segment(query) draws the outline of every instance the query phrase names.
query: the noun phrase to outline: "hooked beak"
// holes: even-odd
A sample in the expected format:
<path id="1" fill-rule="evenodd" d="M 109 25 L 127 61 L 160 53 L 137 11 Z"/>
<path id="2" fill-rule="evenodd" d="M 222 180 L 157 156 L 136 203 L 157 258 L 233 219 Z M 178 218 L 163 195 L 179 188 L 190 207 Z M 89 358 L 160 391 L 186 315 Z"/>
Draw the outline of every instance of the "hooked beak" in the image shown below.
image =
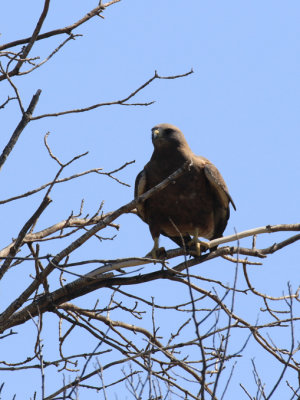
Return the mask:
<path id="1" fill-rule="evenodd" d="M 160 132 L 159 128 L 153 128 L 152 131 L 152 139 L 154 140 L 160 137 Z"/>

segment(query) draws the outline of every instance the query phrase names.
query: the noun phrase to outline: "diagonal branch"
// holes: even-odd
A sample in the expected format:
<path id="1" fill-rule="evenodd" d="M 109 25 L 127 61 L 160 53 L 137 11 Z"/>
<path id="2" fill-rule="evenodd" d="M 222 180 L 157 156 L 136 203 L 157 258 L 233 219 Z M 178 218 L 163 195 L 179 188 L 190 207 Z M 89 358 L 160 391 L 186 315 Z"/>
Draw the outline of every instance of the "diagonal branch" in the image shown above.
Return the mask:
<path id="1" fill-rule="evenodd" d="M 22 102 L 21 97 L 20 97 L 18 89 L 14 84 L 10 78 L 9 74 L 5 71 L 0 61 L 0 70 L 2 73 L 6 78 L 12 87 L 16 95 L 16 98 L 19 104 L 20 109 L 22 114 L 23 115 L 25 111 Z"/>
<path id="2" fill-rule="evenodd" d="M 20 57 L 21 58 L 17 63 L 13 70 L 9 72 L 8 71 L 8 76 L 13 76 L 18 75 L 19 72 L 27 56 L 31 50 L 34 44 L 37 39 L 39 33 L 46 18 L 49 8 L 50 0 L 45 0 L 44 5 L 44 7 L 36 26 L 32 35 L 28 42 L 27 46 L 23 49 L 21 54 Z M 0 76 L 0 81 L 5 79 L 6 77 L 7 76 L 4 75 Z"/>
<path id="3" fill-rule="evenodd" d="M 12 302 L 0 316 L 0 324 L 2 328 L 7 324 L 8 320 L 15 311 L 21 307 L 23 303 L 27 300 L 43 281 L 58 265 L 61 261 L 71 253 L 78 248 L 99 231 L 108 225 L 121 215 L 129 212 L 136 207 L 137 203 L 145 201 L 155 193 L 165 188 L 169 184 L 180 176 L 189 169 L 190 165 L 188 162 L 159 184 L 142 195 L 123 206 L 118 209 L 102 220 L 55 256 L 41 273 L 38 278 L 35 279 L 16 300 Z M 0 331 L 3 330 L 0 326 Z"/>
<path id="4" fill-rule="evenodd" d="M 0 269 L 0 281 L 8 269 L 11 263 L 13 258 L 16 254 L 21 246 L 22 246 L 24 238 L 27 232 L 33 224 L 34 224 L 45 209 L 51 202 L 52 201 L 49 197 L 45 197 L 42 202 L 38 208 L 28 221 L 25 224 L 21 230 L 14 244 L 10 249 L 8 256 L 8 257 L 4 262 Z"/>
<path id="5" fill-rule="evenodd" d="M 300 231 L 300 224 L 281 224 L 277 225 L 268 225 L 261 227 L 255 228 L 237 233 L 229 236 L 223 237 L 209 241 L 210 242 L 204 242 L 205 244 L 208 248 L 212 248 L 221 244 L 222 244 L 238 240 L 246 237 L 250 237 L 259 234 L 266 233 L 270 233 L 282 231 Z"/>
<path id="6" fill-rule="evenodd" d="M 96 224 L 106 216 L 97 217 L 96 215 L 91 218 L 83 218 L 79 219 L 72 216 L 72 217 L 57 223 L 36 233 L 30 233 L 26 235 L 23 242 L 26 243 L 30 242 L 39 241 L 52 234 L 58 231 L 66 228 L 75 227 L 82 227 Z M 120 171 L 125 168 L 136 161 L 129 161 L 117 168 L 112 171 L 106 172 L 101 172 L 102 168 L 93 169 L 64 178 L 60 179 L 56 178 L 50 182 L 47 183 L 36 189 L 26 192 L 21 195 L 17 196 L 1 201 L 0 200 L 0 204 L 4 204 L 11 201 L 29 196 L 38 192 L 50 186 L 50 187 L 58 183 L 64 182 L 92 173 L 96 173 L 100 175 L 105 175 L 112 179 L 116 180 L 117 182 L 126 186 L 130 186 L 129 185 L 121 181 L 112 174 Z M 8 256 L 10 248 L 14 245 L 14 241 L 8 245 L 0 251 L 0 258 Z M 50 154 L 52 158 L 54 158 L 61 166 L 61 163 L 52 153 L 49 147 L 47 147 Z M 67 165 L 75 160 L 73 159 L 66 164 Z M 111 226 L 117 227 L 115 225 L 110 225 Z"/>
<path id="7" fill-rule="evenodd" d="M 80 218 L 70 217 L 40 231 L 33 233 L 28 233 L 24 238 L 23 243 L 31 243 L 41 241 L 45 238 L 55 233 L 56 232 L 61 231 L 65 229 L 74 227 L 79 228 L 97 224 L 98 223 L 111 214 L 112 213 L 108 213 L 100 216 L 95 216 L 91 218 Z M 11 247 L 13 247 L 15 242 L 14 241 L 0 251 L 0 259 L 3 258 L 8 257 Z M 115 228 L 119 230 L 119 225 L 111 223 L 107 225 Z"/>
<path id="8" fill-rule="evenodd" d="M 71 40 L 75 40 L 78 37 L 83 36 L 79 34 L 76 35 L 71 33 L 68 37 L 53 50 L 44 60 L 38 63 L 33 65 L 33 67 L 26 70 L 18 73 L 18 76 L 26 75 L 30 73 L 40 67 L 46 63 L 57 53 Z"/>
<path id="9" fill-rule="evenodd" d="M 99 5 L 90 11 L 83 17 L 79 20 L 74 23 L 73 24 L 63 28 L 57 29 L 41 34 L 36 37 L 36 41 L 51 37 L 57 35 L 63 34 L 65 33 L 70 34 L 74 29 L 83 24 L 90 19 L 96 16 L 103 12 L 105 8 L 106 8 L 113 4 L 120 2 L 122 0 L 113 0 L 103 5 Z M 26 38 L 7 43 L 0 46 L 0 51 L 20 45 L 28 43 L 31 39 L 31 37 Z"/>
<path id="10" fill-rule="evenodd" d="M 154 75 L 148 80 L 135 90 L 123 99 L 109 102 L 98 103 L 87 107 L 69 110 L 53 113 L 49 113 L 36 116 L 31 118 L 31 120 L 36 120 L 48 117 L 55 117 L 63 115 L 76 113 L 80 113 L 92 110 L 101 107 L 105 106 L 118 105 L 127 106 L 131 105 L 148 106 L 154 103 L 153 101 L 146 103 L 142 103 L 128 104 L 127 102 L 136 95 L 147 86 L 151 84 L 154 80 L 159 79 L 176 79 L 180 78 L 185 77 L 193 73 L 192 68 L 189 72 L 182 74 L 170 76 L 159 76 L 156 71 Z"/>
<path id="11" fill-rule="evenodd" d="M 6 108 L 4 107 L 12 100 L 18 100 L 17 97 L 10 97 L 8 96 L 7 100 L 3 102 L 0 106 L 0 109 Z"/>
<path id="12" fill-rule="evenodd" d="M 0 204 L 4 204 L 19 199 L 30 196 L 34 194 L 39 192 L 49 186 L 53 184 L 53 181 L 50 181 L 35 189 L 33 189 L 27 192 L 4 200 L 0 200 Z M 73 179 L 84 176 L 91 173 L 95 173 L 103 175 L 106 175 L 110 173 L 100 172 L 103 168 L 95 168 L 76 174 L 75 174 L 65 178 L 57 179 L 55 182 L 55 184 L 66 182 Z"/>
<path id="13" fill-rule="evenodd" d="M 12 135 L 8 143 L 4 149 L 0 157 L 0 170 L 8 157 L 19 138 L 22 132 L 30 121 L 34 110 L 38 102 L 40 94 L 41 94 L 41 90 L 39 89 L 32 98 L 27 110 L 26 111 L 23 115 L 21 120 Z"/>

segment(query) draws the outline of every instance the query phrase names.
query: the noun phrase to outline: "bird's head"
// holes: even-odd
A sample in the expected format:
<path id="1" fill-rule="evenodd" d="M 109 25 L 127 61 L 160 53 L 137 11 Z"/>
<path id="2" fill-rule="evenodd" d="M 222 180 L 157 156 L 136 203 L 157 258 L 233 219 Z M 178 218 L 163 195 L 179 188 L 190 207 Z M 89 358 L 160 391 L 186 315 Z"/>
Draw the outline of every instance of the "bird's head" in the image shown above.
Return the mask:
<path id="1" fill-rule="evenodd" d="M 165 123 L 156 125 L 152 129 L 152 141 L 155 148 L 158 148 L 168 146 L 172 146 L 176 147 L 187 144 L 183 134 L 180 129 L 173 125 Z"/>

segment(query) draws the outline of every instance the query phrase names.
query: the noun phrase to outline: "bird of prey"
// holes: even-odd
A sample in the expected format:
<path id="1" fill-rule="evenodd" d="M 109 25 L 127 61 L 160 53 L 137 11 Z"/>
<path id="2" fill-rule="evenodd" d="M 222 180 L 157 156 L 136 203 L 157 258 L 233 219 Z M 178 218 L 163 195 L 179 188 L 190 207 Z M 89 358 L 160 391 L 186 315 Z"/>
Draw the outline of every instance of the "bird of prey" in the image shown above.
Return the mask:
<path id="1" fill-rule="evenodd" d="M 206 158 L 194 154 L 190 148 L 182 132 L 174 125 L 163 123 L 152 128 L 152 139 L 154 150 L 150 160 L 136 178 L 135 187 L 135 199 L 164 180 L 179 168 L 187 161 L 191 161 L 191 168 L 176 180 L 160 191 L 154 194 L 145 201 L 137 205 L 137 212 L 141 219 L 149 225 L 154 244 L 151 254 L 153 258 L 158 258 L 159 250 L 158 239 L 161 234 L 170 238 L 178 245 L 189 250 L 194 250 L 200 255 L 200 242 L 198 238 L 202 237 L 210 240 L 221 237 L 226 227 L 230 212 L 229 203 L 236 209 L 225 182 L 217 168 Z"/>

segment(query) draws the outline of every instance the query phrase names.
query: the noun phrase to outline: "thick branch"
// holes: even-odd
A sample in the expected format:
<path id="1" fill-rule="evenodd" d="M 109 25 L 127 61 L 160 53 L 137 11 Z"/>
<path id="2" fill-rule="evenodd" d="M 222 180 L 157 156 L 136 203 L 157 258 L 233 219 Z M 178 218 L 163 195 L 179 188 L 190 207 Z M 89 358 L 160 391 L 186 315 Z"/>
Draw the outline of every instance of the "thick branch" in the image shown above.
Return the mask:
<path id="1" fill-rule="evenodd" d="M 10 321 L 0 327 L 0 333 L 4 330 L 23 323 L 30 319 L 29 315 L 36 316 L 40 312 L 51 311 L 55 305 L 59 305 L 103 287 L 112 287 L 120 285 L 134 285 L 161 279 L 173 279 L 179 273 L 189 267 L 194 266 L 215 258 L 228 254 L 242 254 L 245 252 L 251 252 L 251 249 L 244 249 L 237 247 L 223 247 L 208 254 L 182 262 L 172 269 L 169 268 L 145 274 L 141 274 L 130 277 L 123 277 L 119 276 L 113 277 L 104 273 L 117 269 L 132 266 L 142 265 L 152 263 L 153 259 L 130 259 L 113 262 L 103 267 L 97 269 L 53 292 L 49 295 L 44 296 L 34 303 L 25 308 L 11 317 Z M 170 250 L 166 254 L 166 259 L 172 258 L 184 254 L 183 249 Z M 267 249 L 255 250 L 255 252 L 260 252 L 265 253 Z M 291 295 L 296 298 L 299 295 Z M 298 240 L 300 240 L 300 235 L 296 235 L 299 236 Z"/>
<path id="2" fill-rule="evenodd" d="M 221 244 L 227 243 L 232 241 L 236 241 L 243 238 L 252 236 L 263 233 L 271 233 L 281 231 L 300 231 L 300 224 L 281 224 L 279 225 L 269 225 L 248 230 L 232 235 L 212 240 L 211 241 L 206 243 L 206 244 L 208 248 L 212 248 Z"/>
<path id="3" fill-rule="evenodd" d="M 28 123 L 30 122 L 32 114 L 38 102 L 40 94 L 41 94 L 41 90 L 39 89 L 32 98 L 32 99 L 27 110 L 26 111 L 23 115 L 21 120 L 12 135 L 8 143 L 4 149 L 0 157 L 0 170 L 8 157 L 20 136 L 22 132 Z"/>

